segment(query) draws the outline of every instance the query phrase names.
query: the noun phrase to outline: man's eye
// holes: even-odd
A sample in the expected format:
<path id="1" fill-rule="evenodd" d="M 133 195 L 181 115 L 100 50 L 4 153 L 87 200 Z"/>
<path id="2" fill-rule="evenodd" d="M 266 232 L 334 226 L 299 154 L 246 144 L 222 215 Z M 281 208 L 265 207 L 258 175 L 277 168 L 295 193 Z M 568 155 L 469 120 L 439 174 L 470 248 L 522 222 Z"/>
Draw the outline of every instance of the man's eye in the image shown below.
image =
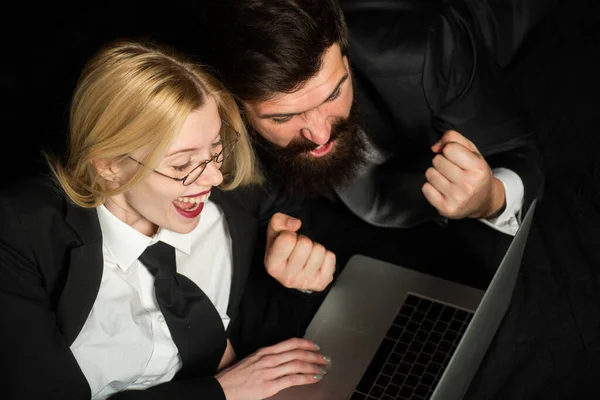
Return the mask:
<path id="1" fill-rule="evenodd" d="M 337 88 L 339 89 L 331 95 L 328 99 L 328 101 L 333 101 L 340 97 L 341 93 L 341 88 Z"/>
<path id="2" fill-rule="evenodd" d="M 294 117 L 292 116 L 287 116 L 285 117 L 281 117 L 271 118 L 272 121 L 277 124 L 282 124 L 289 121 Z"/>
<path id="3" fill-rule="evenodd" d="M 171 167 L 178 171 L 183 171 L 188 168 L 191 164 L 189 160 L 188 162 L 182 165 L 175 166 Z"/>

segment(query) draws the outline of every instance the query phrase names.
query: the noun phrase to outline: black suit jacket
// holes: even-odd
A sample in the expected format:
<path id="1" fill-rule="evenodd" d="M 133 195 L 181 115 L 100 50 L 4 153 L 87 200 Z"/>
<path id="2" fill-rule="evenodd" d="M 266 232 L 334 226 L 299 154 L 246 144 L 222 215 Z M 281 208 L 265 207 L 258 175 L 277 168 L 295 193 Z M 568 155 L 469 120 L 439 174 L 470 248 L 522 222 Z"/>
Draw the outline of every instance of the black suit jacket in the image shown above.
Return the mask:
<path id="1" fill-rule="evenodd" d="M 391 157 L 371 174 L 368 183 L 350 189 L 360 197 L 361 206 L 355 212 L 366 221 L 375 225 L 407 227 L 431 220 L 444 221 L 421 193 L 421 186 L 425 181 L 424 172 L 431 164 L 433 155 L 429 147 L 438 140 L 446 129 L 455 129 L 474 142 L 492 168 L 505 167 L 517 173 L 524 182 L 526 210 L 534 197 L 541 198 L 543 179 L 540 153 L 536 146 L 533 132 L 511 94 L 506 80 L 494 57 L 490 55 L 478 28 L 474 27 L 472 15 L 463 1 L 426 1 L 416 2 L 394 1 L 371 2 L 365 1 L 342 3 L 350 34 L 349 60 L 354 76 L 355 88 L 365 130 L 376 146 L 390 153 Z"/>
<path id="2" fill-rule="evenodd" d="M 90 397 L 90 390 L 85 378 L 69 348 L 80 332 L 92 307 L 99 289 L 103 269 L 102 236 L 95 209 L 82 209 L 69 203 L 49 178 L 31 180 L 4 190 L 0 195 L 0 351 L 2 397 L 8 399 L 84 399 Z M 278 313 L 283 309 L 294 314 L 292 302 L 298 301 L 300 305 L 307 297 L 285 289 L 267 276 L 262 265 L 250 274 L 258 223 L 256 211 L 258 197 L 252 195 L 258 191 L 246 190 L 223 192 L 215 189 L 211 198 L 224 210 L 233 244 L 233 274 L 228 311 L 230 318 L 229 337 L 238 356 L 243 357 L 257 347 L 291 335 L 290 331 L 273 333 L 278 326 Z M 160 399 L 164 398 L 225 399 L 221 387 L 213 376 L 199 376 L 192 379 L 177 380 L 177 375 L 174 380 L 143 391 L 125 391 L 112 397 Z"/>

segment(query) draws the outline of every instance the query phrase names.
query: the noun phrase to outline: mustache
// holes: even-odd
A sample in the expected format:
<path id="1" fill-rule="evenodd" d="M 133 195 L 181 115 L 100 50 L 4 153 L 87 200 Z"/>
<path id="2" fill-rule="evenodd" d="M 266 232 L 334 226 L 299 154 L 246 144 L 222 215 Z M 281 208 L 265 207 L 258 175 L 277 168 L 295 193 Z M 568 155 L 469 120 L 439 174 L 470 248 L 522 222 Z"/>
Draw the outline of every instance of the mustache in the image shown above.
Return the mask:
<path id="1" fill-rule="evenodd" d="M 319 145 L 303 137 L 296 137 L 285 147 L 280 147 L 274 144 L 277 156 L 282 157 L 289 157 L 294 156 L 315 150 Z M 351 131 L 352 124 L 349 118 L 339 118 L 332 124 L 329 142 L 337 140 L 342 135 Z M 275 152 L 271 153 L 275 155 Z"/>

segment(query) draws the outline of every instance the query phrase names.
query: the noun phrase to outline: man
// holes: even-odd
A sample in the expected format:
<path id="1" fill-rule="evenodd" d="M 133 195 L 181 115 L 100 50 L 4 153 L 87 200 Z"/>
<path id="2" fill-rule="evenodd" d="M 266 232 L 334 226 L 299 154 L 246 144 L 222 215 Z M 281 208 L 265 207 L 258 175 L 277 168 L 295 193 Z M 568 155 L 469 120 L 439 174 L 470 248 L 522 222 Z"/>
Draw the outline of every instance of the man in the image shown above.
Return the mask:
<path id="1" fill-rule="evenodd" d="M 205 56 L 239 100 L 248 125 L 255 134 L 257 147 L 271 181 L 296 196 L 303 195 L 302 228 L 309 236 L 337 254 L 338 268 L 354 253 L 363 253 L 485 288 L 531 201 L 541 195 L 543 183 L 540 156 L 534 144 L 534 136 L 514 106 L 496 62 L 480 39 L 479 31 L 466 11 L 448 2 L 393 2 L 388 6 L 359 7 L 344 14 L 337 0 L 222 0 L 208 9 L 205 20 L 213 46 Z M 298 272 L 283 268 L 269 273 L 282 282 Z M 299 229 L 299 222 L 289 230 Z"/>

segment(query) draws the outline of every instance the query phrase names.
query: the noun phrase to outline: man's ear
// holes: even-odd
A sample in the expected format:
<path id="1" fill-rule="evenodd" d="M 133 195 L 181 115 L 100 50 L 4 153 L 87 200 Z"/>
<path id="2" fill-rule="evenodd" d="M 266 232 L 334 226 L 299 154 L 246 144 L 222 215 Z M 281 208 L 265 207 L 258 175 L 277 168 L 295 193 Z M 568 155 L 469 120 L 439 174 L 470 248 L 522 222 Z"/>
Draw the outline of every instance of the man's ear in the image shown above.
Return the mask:
<path id="1" fill-rule="evenodd" d="M 103 159 L 97 159 L 91 161 L 92 165 L 98 174 L 99 175 L 106 180 L 112 182 L 119 183 L 119 179 L 121 170 L 118 164 L 115 160 Z"/>

